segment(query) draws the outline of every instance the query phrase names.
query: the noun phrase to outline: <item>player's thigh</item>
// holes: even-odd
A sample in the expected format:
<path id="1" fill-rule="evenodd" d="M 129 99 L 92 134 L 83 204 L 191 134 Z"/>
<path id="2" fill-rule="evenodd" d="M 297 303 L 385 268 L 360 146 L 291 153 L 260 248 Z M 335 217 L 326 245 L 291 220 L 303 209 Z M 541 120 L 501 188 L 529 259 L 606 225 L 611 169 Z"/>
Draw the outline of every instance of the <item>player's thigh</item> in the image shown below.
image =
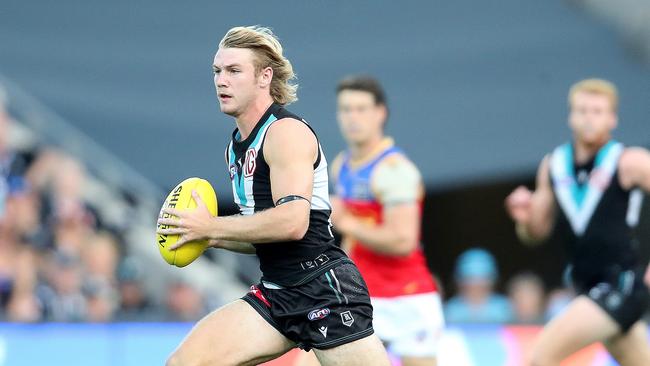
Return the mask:
<path id="1" fill-rule="evenodd" d="M 308 351 L 310 352 L 300 352 L 297 357 L 295 361 L 293 366 L 319 366 L 321 365 L 313 351 Z"/>
<path id="2" fill-rule="evenodd" d="M 579 296 L 559 315 L 544 327 L 535 344 L 532 356 L 532 362 L 533 366 L 555 365 L 577 351 L 595 342 L 604 341 L 619 333 L 619 327 L 609 315 L 594 302 L 585 296 Z"/>
<path id="3" fill-rule="evenodd" d="M 401 357 L 401 366 L 437 366 L 437 361 L 436 357 Z M 313 351 L 308 352 L 301 352 L 296 359 L 293 366 L 321 366 L 321 365 Z"/>
<path id="4" fill-rule="evenodd" d="M 267 322 L 247 303 L 242 300 L 237 300 L 211 313 L 198 322 L 170 357 L 167 366 L 239 365 L 255 365 L 261 362 L 280 356 L 296 345 L 281 334 Z"/>
<path id="5" fill-rule="evenodd" d="M 373 334 L 367 337 L 345 344 L 329 349 L 320 350 L 316 349 L 314 351 L 319 361 L 322 366 L 365 366 L 369 365 L 378 366 L 389 366 L 391 365 L 384 347 L 382 343 L 377 336 Z"/>
<path id="6" fill-rule="evenodd" d="M 612 356 L 619 362 L 621 366 L 643 366 L 650 365 L 650 347 L 648 344 L 648 332 L 647 325 L 642 321 L 638 321 L 625 333 L 615 336 L 605 342 L 605 346 Z"/>
<path id="7" fill-rule="evenodd" d="M 401 360 L 402 366 L 436 366 L 437 364 L 437 358 L 435 357 L 402 357 Z"/>

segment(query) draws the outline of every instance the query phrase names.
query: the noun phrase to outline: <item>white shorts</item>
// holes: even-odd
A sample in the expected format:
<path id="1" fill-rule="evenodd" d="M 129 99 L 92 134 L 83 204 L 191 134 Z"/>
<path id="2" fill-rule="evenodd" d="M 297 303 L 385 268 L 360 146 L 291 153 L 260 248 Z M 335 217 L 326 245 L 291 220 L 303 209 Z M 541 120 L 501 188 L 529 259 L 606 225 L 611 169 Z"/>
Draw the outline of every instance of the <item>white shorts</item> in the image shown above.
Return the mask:
<path id="1" fill-rule="evenodd" d="M 442 336 L 444 327 L 444 320 L 440 296 L 436 293 L 424 293 L 420 294 L 388 298 L 371 298 L 373 309 L 373 325 L 375 332 L 380 339 L 387 344 L 387 348 L 390 353 L 402 357 L 431 357 L 436 356 L 439 342 Z"/>

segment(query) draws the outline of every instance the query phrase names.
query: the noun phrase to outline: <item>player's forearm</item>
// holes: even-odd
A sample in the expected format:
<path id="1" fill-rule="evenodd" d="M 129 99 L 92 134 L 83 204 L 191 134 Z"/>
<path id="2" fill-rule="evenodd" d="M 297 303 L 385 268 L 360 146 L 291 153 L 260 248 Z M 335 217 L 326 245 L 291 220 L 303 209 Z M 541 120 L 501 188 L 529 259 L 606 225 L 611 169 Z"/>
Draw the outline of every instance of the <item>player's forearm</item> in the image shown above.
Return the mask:
<path id="1" fill-rule="evenodd" d="M 383 226 L 378 226 L 372 227 L 359 222 L 349 227 L 346 234 L 361 242 L 366 246 L 379 253 L 391 255 L 408 255 L 413 249 L 417 245 L 417 241 L 416 237 L 408 235 L 397 230 Z"/>
<path id="2" fill-rule="evenodd" d="M 551 215 L 543 210 L 543 208 L 536 207 L 533 203 L 530 219 L 527 223 L 516 222 L 516 232 L 519 239 L 526 244 L 537 244 L 545 240 L 550 235 L 551 229 Z"/>
<path id="3" fill-rule="evenodd" d="M 647 194 L 650 194 L 650 170 L 643 178 L 638 186 Z"/>
<path id="4" fill-rule="evenodd" d="M 511 205 L 522 205 L 522 202 L 515 204 L 515 201 L 527 198 L 523 200 L 523 208 L 528 211 L 526 215 L 517 215 L 513 216 L 516 222 L 516 231 L 517 235 L 522 242 L 526 244 L 535 244 L 545 240 L 551 234 L 555 213 L 554 203 L 555 199 L 550 182 L 548 162 L 548 157 L 545 157 L 539 167 L 536 180 L 536 189 L 532 193 L 522 186 L 512 193 L 515 194 L 519 191 L 519 196 L 524 193 L 523 197 L 518 198 L 511 196 Z"/>
<path id="5" fill-rule="evenodd" d="M 353 245 L 353 240 L 348 236 L 347 236 L 343 238 L 340 244 L 340 248 L 349 255 L 351 252 Z"/>
<path id="6" fill-rule="evenodd" d="M 210 244 L 212 248 L 217 248 L 226 250 L 242 254 L 255 254 L 256 250 L 254 246 L 250 243 L 238 242 L 234 241 L 222 240 L 213 240 Z"/>
<path id="7" fill-rule="evenodd" d="M 525 244 L 532 245 L 539 244 L 543 239 L 538 235 L 534 234 L 534 230 L 531 230 L 530 226 L 522 223 L 516 223 L 515 226 L 516 235 L 521 242 Z"/>
<path id="8" fill-rule="evenodd" d="M 309 212 L 305 212 L 305 208 L 300 206 L 306 204 L 301 202 L 296 202 L 279 206 L 248 216 L 241 215 L 221 217 L 216 218 L 212 229 L 211 239 L 249 243 L 264 243 L 295 240 L 299 240 L 305 235 L 309 222 Z"/>

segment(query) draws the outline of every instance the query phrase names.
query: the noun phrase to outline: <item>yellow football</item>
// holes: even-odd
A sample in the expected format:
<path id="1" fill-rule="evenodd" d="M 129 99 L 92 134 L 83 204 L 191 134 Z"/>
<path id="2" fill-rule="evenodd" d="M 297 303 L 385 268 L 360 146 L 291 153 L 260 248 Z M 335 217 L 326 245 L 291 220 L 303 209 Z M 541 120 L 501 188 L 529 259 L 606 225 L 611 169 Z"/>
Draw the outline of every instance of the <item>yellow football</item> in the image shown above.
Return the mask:
<path id="1" fill-rule="evenodd" d="M 163 214 L 162 208 L 174 208 L 180 210 L 190 210 L 195 209 L 197 205 L 192 196 L 192 191 L 196 190 L 202 200 L 206 205 L 209 211 L 213 216 L 217 216 L 217 200 L 215 191 L 208 181 L 200 178 L 193 177 L 186 179 L 177 185 L 169 194 L 164 202 L 160 212 L 159 217 L 164 218 L 175 217 L 168 214 Z M 165 235 L 157 234 L 157 240 L 159 251 L 167 263 L 174 265 L 178 267 L 183 267 L 189 264 L 201 255 L 207 247 L 209 241 L 205 240 L 188 242 L 176 250 L 168 250 L 179 240 L 179 235 Z M 170 227 L 167 225 L 158 225 L 158 228 L 165 229 Z"/>

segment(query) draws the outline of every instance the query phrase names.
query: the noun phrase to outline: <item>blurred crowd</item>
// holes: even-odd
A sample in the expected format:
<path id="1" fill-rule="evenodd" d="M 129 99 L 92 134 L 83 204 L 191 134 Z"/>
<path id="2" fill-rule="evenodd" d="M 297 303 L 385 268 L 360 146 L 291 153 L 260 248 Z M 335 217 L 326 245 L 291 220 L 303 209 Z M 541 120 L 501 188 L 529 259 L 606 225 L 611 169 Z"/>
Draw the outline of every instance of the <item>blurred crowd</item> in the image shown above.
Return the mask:
<path id="1" fill-rule="evenodd" d="M 450 323 L 505 323 L 528 324 L 542 324 L 557 315 L 571 300 L 575 296 L 570 288 L 557 288 L 547 293 L 545 286 L 541 278 L 532 272 L 525 271 L 515 275 L 506 282 L 506 294 L 502 295 L 496 292 L 496 286 L 499 279 L 498 268 L 495 258 L 487 250 L 480 248 L 472 248 L 462 253 L 456 261 L 454 278 L 457 289 L 457 294 L 446 302 L 444 308 L 446 321 Z"/>
<path id="2" fill-rule="evenodd" d="M 80 160 L 52 147 L 36 144 L 16 147 L 16 130 L 20 126 L 9 116 L 6 93 L 0 88 L 0 321 L 29 322 L 49 321 L 64 322 L 146 321 L 153 320 L 180 321 L 194 320 L 204 315 L 207 310 L 203 296 L 188 283 L 178 281 L 169 286 L 164 301 L 154 301 L 145 290 L 143 269 L 129 253 L 124 243 L 124 229 L 106 224 L 98 212 L 86 199 L 89 176 L 85 167 Z"/>
<path id="3" fill-rule="evenodd" d="M 162 299 L 150 296 L 146 291 L 144 270 L 135 257 L 130 255 L 125 244 L 125 228 L 107 224 L 97 209 L 86 199 L 89 174 L 80 160 L 52 147 L 35 144 L 17 147 L 12 140 L 12 129 L 18 126 L 8 114 L 6 96 L 0 86 L 0 321 L 27 322 L 190 321 L 196 320 L 206 314 L 210 307 L 206 297 L 190 283 L 178 280 L 169 285 Z M 506 282 L 506 295 L 498 295 L 495 290 L 499 278 L 497 264 L 493 256 L 485 249 L 475 248 L 464 252 L 457 260 L 455 272 L 456 294 L 445 303 L 446 320 L 450 323 L 481 322 L 539 324 L 556 314 L 573 296 L 569 290 L 557 289 L 548 293 L 539 277 L 529 272 L 520 273 Z"/>

